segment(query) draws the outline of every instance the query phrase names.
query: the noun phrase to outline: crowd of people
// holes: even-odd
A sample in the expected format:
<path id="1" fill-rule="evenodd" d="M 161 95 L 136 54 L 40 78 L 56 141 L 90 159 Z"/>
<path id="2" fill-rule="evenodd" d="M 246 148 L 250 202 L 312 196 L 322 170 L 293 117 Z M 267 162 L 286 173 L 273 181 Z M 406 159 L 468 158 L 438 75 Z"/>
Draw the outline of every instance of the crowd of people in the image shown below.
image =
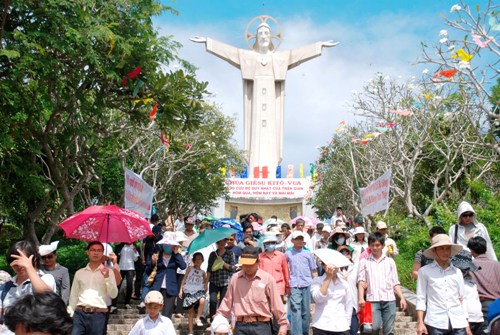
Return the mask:
<path id="1" fill-rule="evenodd" d="M 313 221 L 301 218 L 285 223 L 274 217 L 264 221 L 256 212 L 239 217 L 243 236 L 236 234 L 227 236 L 191 254 L 187 252 L 190 243 L 206 230 L 213 228 L 210 222 L 180 215 L 170 228 L 155 215 L 151 219 L 153 235 L 135 243 L 124 243 L 114 246 L 94 240 L 86 245 L 88 264 L 76 272 L 71 285 L 68 270 L 57 262 L 57 241 L 37 248 L 28 241 L 17 242 L 7 251 L 7 260 L 15 274 L 12 278 L 4 272 L 1 277 L 1 335 L 30 331 L 46 334 L 106 334 L 109 315 L 119 308 L 132 309 L 131 299 L 138 299 L 138 307 L 145 316 L 132 327 L 129 334 L 175 334 L 172 318 L 188 317 L 188 334 L 193 335 L 195 327 L 208 327 L 212 334 L 273 335 L 309 335 L 310 328 L 315 335 L 373 333 L 393 334 L 397 309 L 406 310 L 407 303 L 402 291 L 394 258 L 399 254 L 396 242 L 388 236 L 389 226 L 383 221 L 376 222 L 372 233 L 361 216 L 349 220 L 339 206 L 330 223 Z M 448 233 L 441 227 L 434 227 L 429 230 L 430 247 L 416 252 L 412 275 L 417 281 L 417 334 L 470 334 L 479 335 L 499 330 L 498 314 L 500 293 L 500 268 L 487 230 L 476 218 L 476 213 L 470 204 L 463 202 L 457 210 L 457 223 L 451 226 Z M 125 285 L 124 305 L 116 305 L 121 285 Z M 360 324 L 360 317 L 371 310 L 371 322 Z"/>

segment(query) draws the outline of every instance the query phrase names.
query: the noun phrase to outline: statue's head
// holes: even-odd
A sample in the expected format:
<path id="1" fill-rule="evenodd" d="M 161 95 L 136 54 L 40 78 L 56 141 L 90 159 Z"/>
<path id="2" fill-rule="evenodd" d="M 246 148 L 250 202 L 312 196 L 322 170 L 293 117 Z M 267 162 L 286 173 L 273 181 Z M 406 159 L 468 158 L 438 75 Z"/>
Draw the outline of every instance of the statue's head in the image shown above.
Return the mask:
<path id="1" fill-rule="evenodd" d="M 274 46 L 272 42 L 272 35 L 270 26 L 267 23 L 263 22 L 257 28 L 256 36 L 254 45 L 253 46 L 253 50 L 258 51 L 264 49 L 269 49 L 267 50 L 272 51 L 274 50 Z"/>

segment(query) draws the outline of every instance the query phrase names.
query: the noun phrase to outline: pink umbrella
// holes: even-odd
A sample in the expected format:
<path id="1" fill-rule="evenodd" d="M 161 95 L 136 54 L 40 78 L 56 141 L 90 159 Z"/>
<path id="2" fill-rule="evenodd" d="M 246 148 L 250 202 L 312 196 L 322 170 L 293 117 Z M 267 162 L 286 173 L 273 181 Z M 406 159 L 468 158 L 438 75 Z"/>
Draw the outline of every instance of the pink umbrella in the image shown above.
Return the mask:
<path id="1" fill-rule="evenodd" d="M 299 216 L 291 220 L 291 224 L 295 224 L 296 220 L 300 219 L 299 218 L 304 220 L 305 223 L 305 227 L 309 228 L 310 227 L 316 227 L 316 226 L 319 221 L 317 218 L 306 216 Z"/>
<path id="2" fill-rule="evenodd" d="M 153 234 L 148 221 L 135 211 L 121 208 L 113 205 L 107 206 L 92 206 L 78 213 L 76 213 L 59 224 L 68 238 L 74 238 L 89 241 L 98 240 L 102 242 L 120 242 L 131 243 L 144 237 Z"/>

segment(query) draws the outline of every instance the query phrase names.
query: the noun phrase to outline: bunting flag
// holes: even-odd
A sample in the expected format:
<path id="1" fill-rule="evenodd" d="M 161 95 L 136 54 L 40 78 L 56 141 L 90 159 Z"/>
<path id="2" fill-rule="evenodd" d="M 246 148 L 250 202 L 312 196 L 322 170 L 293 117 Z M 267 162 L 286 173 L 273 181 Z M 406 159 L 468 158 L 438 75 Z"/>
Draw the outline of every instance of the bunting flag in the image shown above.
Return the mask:
<path id="1" fill-rule="evenodd" d="M 484 43 L 480 38 L 480 36 L 475 34 L 473 30 L 471 30 L 471 35 L 475 43 L 481 48 L 485 48 L 492 40 L 493 39 L 485 39 Z"/>
<path id="2" fill-rule="evenodd" d="M 243 171 L 241 173 L 240 178 L 248 178 L 248 166 L 244 166 Z"/>
<path id="3" fill-rule="evenodd" d="M 389 112 L 404 116 L 409 116 L 413 113 L 409 110 L 402 110 L 390 109 Z"/>
<path id="4" fill-rule="evenodd" d="M 262 169 L 262 178 L 267 179 L 269 175 L 268 170 L 268 166 L 263 166 Z"/>
<path id="5" fill-rule="evenodd" d="M 474 56 L 475 55 L 469 54 L 462 48 L 461 48 L 457 50 L 455 54 L 450 57 L 454 59 L 459 58 L 463 61 L 465 62 L 469 62 Z"/>
<path id="6" fill-rule="evenodd" d="M 312 178 L 313 178 L 315 171 L 315 165 L 312 163 L 310 163 L 309 166 L 310 167 L 309 174 L 311 177 Z"/>
<path id="7" fill-rule="evenodd" d="M 304 178 L 304 168 L 303 163 L 300 163 L 299 166 L 299 174 L 300 178 Z"/>
<path id="8" fill-rule="evenodd" d="M 141 80 L 138 80 L 134 88 L 132 96 L 134 98 L 136 98 L 140 89 L 144 86 L 145 83 Z"/>
<path id="9" fill-rule="evenodd" d="M 447 78 L 451 78 L 459 71 L 455 69 L 451 69 L 449 70 L 445 70 L 438 72 L 437 72 L 432 76 L 435 78 L 437 78 L 439 76 L 443 76 Z"/>
<path id="10" fill-rule="evenodd" d="M 259 167 L 254 167 L 253 176 L 253 178 L 260 178 L 260 171 Z"/>
<path id="11" fill-rule="evenodd" d="M 282 178 L 281 171 L 281 166 L 277 166 L 276 169 L 276 178 Z"/>
<path id="12" fill-rule="evenodd" d="M 132 79 L 137 77 L 141 72 L 142 70 L 140 66 L 137 66 L 134 70 L 128 73 L 127 76 L 123 77 L 122 80 L 122 87 L 124 87 L 126 85 L 128 78 Z"/>
<path id="13" fill-rule="evenodd" d="M 151 120 L 155 120 L 158 108 L 158 102 L 156 102 L 150 114 L 150 118 Z"/>
<path id="14" fill-rule="evenodd" d="M 165 138 L 165 137 L 163 133 L 164 132 L 160 132 L 160 138 L 161 144 L 164 148 L 165 147 L 166 152 L 168 152 L 170 144 L 170 142 L 169 138 Z"/>
<path id="15" fill-rule="evenodd" d="M 223 166 L 219 168 L 221 175 L 224 178 L 226 178 L 227 174 L 227 171 L 226 166 Z"/>
<path id="16" fill-rule="evenodd" d="M 338 127 L 335 130 L 336 133 L 340 133 L 347 132 L 348 130 L 347 126 L 346 121 L 344 121 L 344 120 L 340 122 Z"/>
<path id="17" fill-rule="evenodd" d="M 230 178 L 235 178 L 235 174 L 234 167 L 230 167 L 229 172 Z"/>
<path id="18" fill-rule="evenodd" d="M 287 178 L 294 178 L 294 166 L 292 165 L 288 165 Z"/>

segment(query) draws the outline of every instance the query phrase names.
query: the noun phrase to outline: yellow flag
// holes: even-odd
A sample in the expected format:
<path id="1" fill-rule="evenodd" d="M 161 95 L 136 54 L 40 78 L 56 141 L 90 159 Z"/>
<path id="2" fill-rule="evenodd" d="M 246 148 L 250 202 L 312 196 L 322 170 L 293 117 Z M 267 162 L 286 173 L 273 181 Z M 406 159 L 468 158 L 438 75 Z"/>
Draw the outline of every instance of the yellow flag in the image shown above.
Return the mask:
<path id="1" fill-rule="evenodd" d="M 303 163 L 300 163 L 299 168 L 299 172 L 300 178 L 304 178 L 304 168 Z"/>
<path id="2" fill-rule="evenodd" d="M 225 179 L 227 171 L 225 166 L 221 166 L 223 167 L 220 167 L 220 171 L 223 178 L 224 177 Z"/>
<path id="3" fill-rule="evenodd" d="M 459 58 L 465 62 L 469 62 L 474 56 L 475 55 L 469 54 L 462 48 L 461 48 L 457 50 L 455 54 L 450 57 L 454 59 Z"/>

